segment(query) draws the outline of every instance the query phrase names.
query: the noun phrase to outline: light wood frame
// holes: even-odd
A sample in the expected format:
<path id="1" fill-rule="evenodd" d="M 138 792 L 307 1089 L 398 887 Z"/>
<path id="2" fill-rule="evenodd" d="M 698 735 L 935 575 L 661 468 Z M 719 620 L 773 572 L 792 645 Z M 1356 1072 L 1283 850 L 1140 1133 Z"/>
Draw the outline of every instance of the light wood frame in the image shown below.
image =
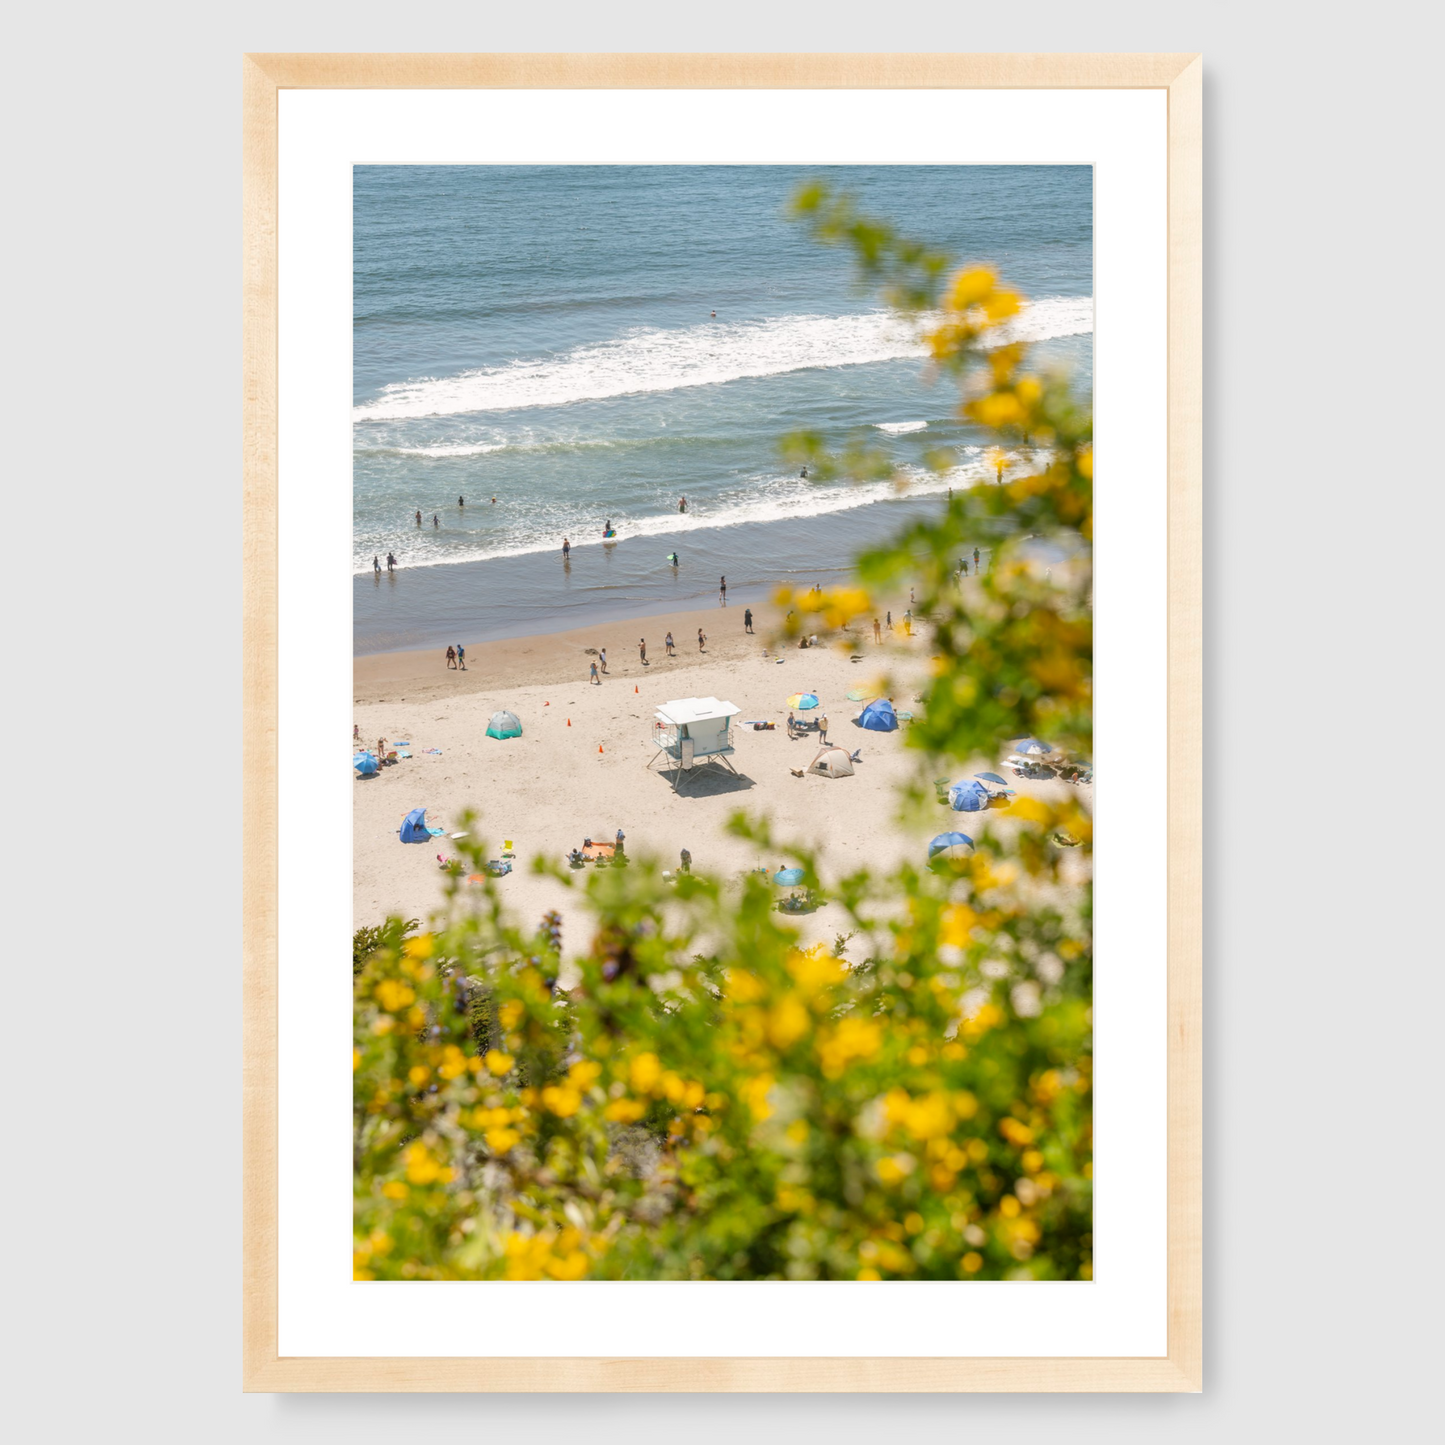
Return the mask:
<path id="1" fill-rule="evenodd" d="M 1202 57 L 1187 55 L 247 55 L 243 61 L 243 1387 L 249 1391 L 1194 1391 L 1202 1387 Z M 283 88 L 1141 88 L 1167 89 L 1169 186 L 1169 488 L 1168 1355 L 1156 1358 L 280 1358 L 277 1351 L 277 219 L 278 92 Z"/>

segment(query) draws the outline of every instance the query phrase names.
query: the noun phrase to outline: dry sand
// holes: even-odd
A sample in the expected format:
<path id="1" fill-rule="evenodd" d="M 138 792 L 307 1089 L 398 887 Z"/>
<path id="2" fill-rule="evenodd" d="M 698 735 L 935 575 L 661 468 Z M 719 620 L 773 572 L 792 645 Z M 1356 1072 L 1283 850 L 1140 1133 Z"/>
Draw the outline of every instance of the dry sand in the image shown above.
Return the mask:
<path id="1" fill-rule="evenodd" d="M 769 642 L 770 609 L 754 609 L 756 636 L 743 633 L 743 607 L 732 606 L 467 648 L 467 672 L 449 670 L 439 652 L 387 654 L 356 659 L 354 716 L 365 745 L 408 739 L 412 756 L 354 787 L 354 926 L 395 913 L 426 920 L 442 903 L 437 854 L 455 850 L 444 836 L 426 844 L 401 845 L 397 833 L 406 811 L 424 805 L 429 824 L 454 830 L 467 807 L 481 814 L 480 832 L 495 857 L 505 838 L 517 854 L 514 871 L 499 881 L 501 895 L 524 924 L 555 908 L 574 947 L 580 939 L 567 929 L 577 898 L 551 879 L 532 876 L 529 865 L 539 854 L 558 861 L 587 837 L 610 839 L 622 828 L 630 856 L 652 853 L 675 869 L 681 848 L 690 849 L 694 870 L 726 876 L 784 862 L 722 832 L 727 818 L 739 808 L 772 819 L 775 837 L 804 839 L 822 848 L 822 881 L 865 865 L 887 869 L 904 858 L 923 859 L 928 835 L 980 820 L 940 809 L 931 827 L 906 833 L 896 821 L 900 786 L 914 773 L 918 754 L 905 746 L 906 727 L 890 734 L 862 730 L 851 723 L 864 704 L 844 697 L 891 672 L 895 707 L 908 711 L 928 668 L 923 636 L 873 643 L 870 627 L 857 662 L 838 643 L 802 650 Z M 670 773 L 650 769 L 654 710 L 666 700 L 709 696 L 729 700 L 742 710 L 733 722 L 736 777 L 713 768 L 674 792 Z M 804 717 L 829 716 L 829 740 L 862 754 L 852 777 L 792 776 L 790 769 L 806 769 L 818 750 L 816 736 L 790 741 L 783 727 L 789 694 L 816 691 L 823 705 Z M 805 941 L 830 941 L 845 925 L 839 908 L 826 905 L 795 920 Z M 504 708 L 519 716 L 524 735 L 505 742 L 484 736 L 491 713 Z M 589 683 L 587 647 L 607 648 L 609 673 L 598 686 Z M 739 724 L 756 718 L 779 723 L 776 732 L 758 732 Z M 667 658 L 662 640 L 670 627 L 678 655 Z M 649 666 L 638 658 L 638 634 L 647 636 Z M 699 655 L 697 627 L 708 634 L 707 650 Z M 1050 792 L 1065 785 L 1045 784 L 1027 790 Z"/>

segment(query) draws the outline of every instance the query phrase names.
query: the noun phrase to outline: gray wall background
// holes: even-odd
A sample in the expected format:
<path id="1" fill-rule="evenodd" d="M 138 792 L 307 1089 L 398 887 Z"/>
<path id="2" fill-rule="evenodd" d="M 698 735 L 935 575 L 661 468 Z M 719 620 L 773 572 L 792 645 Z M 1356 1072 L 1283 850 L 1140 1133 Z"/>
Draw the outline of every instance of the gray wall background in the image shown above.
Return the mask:
<path id="1" fill-rule="evenodd" d="M 860 4 L 737 0 L 727 5 L 254 4 L 25 7 L 7 24 L 4 390 L 4 595 L 8 617 L 6 1037 L 6 1288 L 13 1367 L 4 1415 L 15 1439 L 365 1441 L 416 1438 L 866 1440 L 987 1432 L 1013 1442 L 1385 1438 L 1425 1423 L 1425 1329 L 1438 1320 L 1439 934 L 1438 630 L 1440 269 L 1438 135 L 1422 7 L 1198 3 Z M 1208 525 L 1207 1377 L 1202 1397 L 242 1397 L 239 1388 L 239 78 L 243 50 L 1202 50 L 1207 60 Z"/>

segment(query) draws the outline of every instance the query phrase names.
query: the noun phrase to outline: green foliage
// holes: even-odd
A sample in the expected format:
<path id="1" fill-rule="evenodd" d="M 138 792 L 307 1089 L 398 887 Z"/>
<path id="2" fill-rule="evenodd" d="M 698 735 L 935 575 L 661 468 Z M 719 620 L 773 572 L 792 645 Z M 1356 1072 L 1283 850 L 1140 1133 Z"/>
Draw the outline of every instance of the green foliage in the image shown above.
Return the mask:
<path id="1" fill-rule="evenodd" d="M 353 935 L 353 976 L 358 975 L 369 958 L 383 948 L 396 949 L 407 936 L 416 932 L 420 927 L 419 919 L 404 920 L 389 918 L 380 925 L 366 926 L 356 930 Z"/>

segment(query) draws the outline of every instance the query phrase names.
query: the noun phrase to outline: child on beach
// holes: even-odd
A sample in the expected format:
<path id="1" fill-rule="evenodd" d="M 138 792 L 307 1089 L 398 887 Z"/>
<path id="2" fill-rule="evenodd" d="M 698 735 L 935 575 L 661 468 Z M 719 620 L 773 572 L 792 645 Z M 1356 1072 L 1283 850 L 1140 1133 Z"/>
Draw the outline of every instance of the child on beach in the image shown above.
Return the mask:
<path id="1" fill-rule="evenodd" d="M 597 664 L 594 660 L 590 665 L 590 676 L 589 681 L 593 684 L 600 685 L 600 677 L 599 677 Z"/>
<path id="2" fill-rule="evenodd" d="M 665 654 L 670 657 L 675 655 L 674 650 L 675 646 L 673 636 L 669 630 L 665 638 Z"/>

